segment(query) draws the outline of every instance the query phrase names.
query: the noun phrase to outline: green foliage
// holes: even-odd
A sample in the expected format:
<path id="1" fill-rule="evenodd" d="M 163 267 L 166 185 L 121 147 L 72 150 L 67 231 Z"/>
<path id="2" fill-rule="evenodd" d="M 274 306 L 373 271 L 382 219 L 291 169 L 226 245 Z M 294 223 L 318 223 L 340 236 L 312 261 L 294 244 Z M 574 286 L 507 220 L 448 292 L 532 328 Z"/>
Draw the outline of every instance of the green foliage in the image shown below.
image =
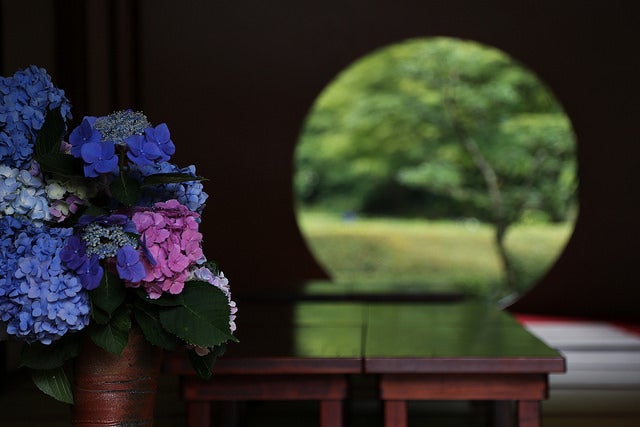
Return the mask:
<path id="1" fill-rule="evenodd" d="M 45 120 L 37 136 L 34 148 L 35 154 L 38 159 L 43 156 L 60 152 L 60 148 L 66 127 L 64 119 L 61 113 L 60 106 L 47 113 Z"/>
<path id="2" fill-rule="evenodd" d="M 495 301 L 506 295 L 506 290 L 501 280 L 501 266 L 492 241 L 492 230 L 490 226 L 471 219 L 452 221 L 445 220 L 431 221 L 396 218 L 358 218 L 346 221 L 338 215 L 318 212 L 301 211 L 299 219 L 301 228 L 315 257 L 327 270 L 336 286 L 314 286 L 311 292 L 364 293 L 412 293 L 463 292 L 481 298 Z M 558 257 L 568 240 L 572 230 L 570 224 L 552 224 L 531 221 L 513 226 L 506 237 L 506 245 L 512 254 L 519 272 L 517 288 L 522 293 L 544 274 Z"/>
<path id="3" fill-rule="evenodd" d="M 307 119 L 296 154 L 295 194 L 301 206 L 374 215 L 417 216 L 435 218 L 473 217 L 494 225 L 494 241 L 503 265 L 505 282 L 515 291 L 517 279 L 514 261 L 505 246 L 506 230 L 532 211 L 555 222 L 567 221 L 574 207 L 577 184 L 573 132 L 560 106 L 534 75 L 501 52 L 475 43 L 447 38 L 410 40 L 378 51 L 358 61 L 336 78 L 317 100 Z"/>
<path id="4" fill-rule="evenodd" d="M 44 393 L 64 403 L 73 404 L 73 397 L 70 382 L 63 368 L 55 368 L 57 369 L 43 370 L 35 369 L 31 371 L 32 380 L 37 387 L 39 389 Z"/>
<path id="5" fill-rule="evenodd" d="M 208 355 L 201 356 L 196 353 L 195 350 L 188 350 L 188 356 L 197 375 L 204 379 L 209 379 L 212 375 L 212 369 L 218 358 L 223 355 L 226 350 L 226 345 L 224 344 L 214 347 Z"/>
<path id="6" fill-rule="evenodd" d="M 98 308 L 109 318 L 117 308 L 121 306 L 125 299 L 127 292 L 124 285 L 118 276 L 107 270 L 104 274 L 100 285 L 95 289 L 91 291 L 91 300 L 95 308 Z"/>
<path id="7" fill-rule="evenodd" d="M 64 133 L 66 129 L 64 120 L 59 107 L 48 112 L 42 127 L 37 136 L 34 148 L 34 154 L 42 171 L 58 178 L 69 178 L 82 176 L 82 161 L 60 151 Z"/>
<path id="8" fill-rule="evenodd" d="M 23 347 L 21 357 L 21 365 L 32 369 L 49 370 L 62 367 L 66 361 L 76 357 L 79 351 L 80 343 L 75 339 L 68 337 L 62 337 L 54 346 L 37 343 L 30 344 Z"/>
<path id="9" fill-rule="evenodd" d="M 204 347 L 213 347 L 221 344 L 229 340 L 238 341 L 229 332 L 229 322 L 230 310 L 228 306 L 226 297 L 221 290 L 205 282 L 191 281 L 182 292 L 183 303 L 177 306 L 167 307 L 161 310 L 159 314 L 160 322 L 165 330 L 174 334 L 189 344 Z"/>
<path id="10" fill-rule="evenodd" d="M 378 51 L 359 60 L 338 76 L 318 98 L 307 119 L 296 153 L 295 193 L 298 201 L 306 206 L 317 206 L 335 210 L 402 215 L 409 212 L 431 217 L 452 216 L 472 216 L 493 222 L 496 215 L 478 159 L 482 159 L 497 176 L 504 203 L 504 221 L 516 222 L 526 210 L 539 210 L 554 220 L 566 220 L 566 213 L 575 202 L 576 185 L 573 135 L 568 121 L 550 92 L 528 71 L 500 51 L 470 42 L 445 38 L 424 39 L 410 40 Z M 479 148 L 481 157 L 471 155 L 468 148 L 471 142 Z"/>
<path id="11" fill-rule="evenodd" d="M 136 179 L 128 175 L 121 174 L 115 179 L 114 179 L 110 185 L 110 191 L 113 197 L 125 206 L 132 206 L 140 199 L 141 195 L 140 185 Z"/>
<path id="12" fill-rule="evenodd" d="M 131 327 L 130 309 L 126 306 L 121 306 L 115 311 L 106 324 L 96 324 L 88 326 L 89 335 L 95 344 L 101 347 L 111 353 L 119 355 L 128 343 L 128 338 Z"/>
<path id="13" fill-rule="evenodd" d="M 80 342 L 72 337 L 64 337 L 52 345 L 46 345 L 38 343 L 29 344 L 23 347 L 21 358 L 21 365 L 30 369 L 32 379 L 37 388 L 46 394 L 64 403 L 73 403 L 73 398 L 71 390 L 71 385 L 64 369 L 65 363 L 77 356 L 79 352 Z"/>
<path id="14" fill-rule="evenodd" d="M 138 303 L 135 307 L 134 312 L 135 320 L 140 327 L 146 339 L 152 344 L 167 350 L 172 350 L 176 348 L 180 345 L 180 340 L 174 335 L 166 331 L 163 327 L 160 321 L 160 307 L 152 305 Z"/>

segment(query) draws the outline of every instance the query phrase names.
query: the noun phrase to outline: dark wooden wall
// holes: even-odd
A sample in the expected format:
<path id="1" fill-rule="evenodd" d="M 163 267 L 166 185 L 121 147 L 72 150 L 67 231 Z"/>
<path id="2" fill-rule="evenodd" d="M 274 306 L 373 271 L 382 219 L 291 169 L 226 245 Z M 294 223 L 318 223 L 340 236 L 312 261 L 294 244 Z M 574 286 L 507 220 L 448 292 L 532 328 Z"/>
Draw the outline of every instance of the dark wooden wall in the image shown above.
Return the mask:
<path id="1" fill-rule="evenodd" d="M 581 207 L 574 234 L 562 256 L 540 283 L 513 308 L 538 313 L 640 318 L 638 267 L 640 263 L 638 216 L 640 210 L 638 118 L 638 16 L 631 1 L 547 0 L 530 1 L 416 0 L 234 1 L 107 0 L 53 0 L 21 1 L 3 0 L 3 74 L 34 62 L 47 67 L 75 103 L 75 115 L 107 113 L 116 108 L 141 107 L 153 122 L 167 121 L 176 143 L 179 163 L 197 163 L 199 173 L 211 178 L 206 189 L 211 195 L 203 224 L 208 255 L 220 261 L 238 294 L 293 291 L 305 279 L 326 277 L 307 249 L 295 223 L 291 192 L 292 156 L 301 124 L 313 100 L 334 76 L 353 61 L 379 47 L 413 37 L 446 35 L 475 40 L 502 49 L 533 70 L 551 87 L 569 115 L 577 132 Z"/>

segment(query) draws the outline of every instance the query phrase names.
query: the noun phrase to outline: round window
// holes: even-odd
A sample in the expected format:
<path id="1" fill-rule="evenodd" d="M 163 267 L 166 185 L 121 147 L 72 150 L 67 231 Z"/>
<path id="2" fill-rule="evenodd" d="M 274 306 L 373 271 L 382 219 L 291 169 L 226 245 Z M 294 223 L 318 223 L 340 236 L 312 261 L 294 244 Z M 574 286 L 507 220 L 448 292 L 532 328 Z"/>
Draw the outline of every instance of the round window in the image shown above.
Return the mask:
<path id="1" fill-rule="evenodd" d="M 312 252 L 343 292 L 415 293 L 462 292 L 497 301 L 514 298 L 534 284 L 544 274 L 560 254 L 572 232 L 578 208 L 575 139 L 569 119 L 549 89 L 530 71 L 501 51 L 474 42 L 450 38 L 413 39 L 379 49 L 350 65 L 325 88 L 310 110 L 296 147 L 294 189 L 298 224 Z"/>

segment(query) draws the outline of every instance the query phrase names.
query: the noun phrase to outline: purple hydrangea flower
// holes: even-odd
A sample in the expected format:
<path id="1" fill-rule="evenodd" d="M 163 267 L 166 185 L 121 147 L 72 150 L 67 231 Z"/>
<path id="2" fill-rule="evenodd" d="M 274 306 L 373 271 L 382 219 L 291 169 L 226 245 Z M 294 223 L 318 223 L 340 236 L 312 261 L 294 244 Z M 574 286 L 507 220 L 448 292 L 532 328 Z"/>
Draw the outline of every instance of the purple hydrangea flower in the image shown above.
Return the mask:
<path id="1" fill-rule="evenodd" d="M 67 241 L 65 246 L 60 253 L 60 258 L 67 266 L 69 268 L 75 271 L 83 265 L 87 259 L 86 250 L 86 244 L 78 235 L 72 235 Z"/>
<path id="2" fill-rule="evenodd" d="M 87 290 L 93 290 L 99 286 L 105 272 L 99 262 L 100 260 L 97 255 L 92 255 L 85 258 L 82 264 L 75 271 L 78 276 L 83 288 Z"/>
<path id="3" fill-rule="evenodd" d="M 104 273 L 103 269 L 99 262 L 100 258 L 95 254 L 87 254 L 87 243 L 79 235 L 73 235 L 68 238 L 65 245 L 61 251 L 60 256 L 61 260 L 66 266 L 77 274 L 83 288 L 90 290 L 97 288 L 100 284 Z"/>
<path id="4" fill-rule="evenodd" d="M 128 245 L 121 247 L 117 254 L 117 262 L 116 266 L 120 278 L 129 282 L 134 283 L 139 282 L 146 277 L 146 272 L 140 258 L 140 253 L 131 246 Z"/>

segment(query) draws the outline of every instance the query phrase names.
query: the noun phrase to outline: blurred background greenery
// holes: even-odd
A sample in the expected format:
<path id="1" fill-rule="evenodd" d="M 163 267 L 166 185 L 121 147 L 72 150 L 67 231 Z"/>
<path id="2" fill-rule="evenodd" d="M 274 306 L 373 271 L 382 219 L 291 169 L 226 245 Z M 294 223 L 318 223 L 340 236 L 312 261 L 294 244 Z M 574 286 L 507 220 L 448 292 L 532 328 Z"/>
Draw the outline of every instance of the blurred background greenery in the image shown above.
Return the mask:
<path id="1" fill-rule="evenodd" d="M 577 211 L 577 183 L 574 135 L 569 120 L 551 92 L 532 72 L 499 50 L 460 39 L 430 38 L 410 40 L 380 49 L 356 61 L 333 80 L 317 98 L 302 129 L 295 156 L 294 190 L 299 224 L 313 253 L 335 281 L 354 292 L 406 292 L 463 291 L 496 301 L 517 297 L 542 276 L 561 252 L 571 234 Z"/>

